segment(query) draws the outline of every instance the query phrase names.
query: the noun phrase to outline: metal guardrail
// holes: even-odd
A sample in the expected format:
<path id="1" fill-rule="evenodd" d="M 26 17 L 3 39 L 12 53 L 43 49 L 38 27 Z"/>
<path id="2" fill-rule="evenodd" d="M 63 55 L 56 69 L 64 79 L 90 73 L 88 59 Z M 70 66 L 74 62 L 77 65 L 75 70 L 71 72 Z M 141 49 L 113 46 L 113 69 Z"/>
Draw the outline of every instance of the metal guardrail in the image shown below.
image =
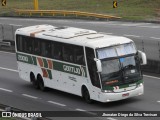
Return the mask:
<path id="1" fill-rule="evenodd" d="M 44 16 L 44 14 L 46 15 L 51 14 L 52 16 L 59 15 L 64 15 L 62 16 L 71 15 L 75 15 L 76 17 L 79 16 L 91 17 L 100 18 L 104 18 L 108 19 L 112 18 L 116 19 L 120 19 L 121 17 L 114 16 L 110 15 L 101 14 L 93 13 L 86 12 L 74 11 L 58 10 L 29 10 L 15 9 L 15 12 L 19 14 L 20 15 L 25 14 L 29 14 L 31 16 L 34 14 L 40 14 L 40 16 Z"/>
<path id="2" fill-rule="evenodd" d="M 0 42 L 0 46 L 5 46 L 10 47 L 11 46 L 11 42 Z"/>

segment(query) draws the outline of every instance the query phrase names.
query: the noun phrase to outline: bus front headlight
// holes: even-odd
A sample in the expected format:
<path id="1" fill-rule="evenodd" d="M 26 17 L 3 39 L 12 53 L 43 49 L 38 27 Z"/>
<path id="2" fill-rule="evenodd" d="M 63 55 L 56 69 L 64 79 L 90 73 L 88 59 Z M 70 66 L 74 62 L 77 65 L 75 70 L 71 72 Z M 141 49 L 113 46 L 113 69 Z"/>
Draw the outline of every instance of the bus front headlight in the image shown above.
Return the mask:
<path id="1" fill-rule="evenodd" d="M 102 90 L 102 92 L 107 93 L 113 93 L 113 90 Z"/>
<path id="2" fill-rule="evenodd" d="M 137 88 L 143 86 L 143 83 L 141 83 L 137 85 Z"/>

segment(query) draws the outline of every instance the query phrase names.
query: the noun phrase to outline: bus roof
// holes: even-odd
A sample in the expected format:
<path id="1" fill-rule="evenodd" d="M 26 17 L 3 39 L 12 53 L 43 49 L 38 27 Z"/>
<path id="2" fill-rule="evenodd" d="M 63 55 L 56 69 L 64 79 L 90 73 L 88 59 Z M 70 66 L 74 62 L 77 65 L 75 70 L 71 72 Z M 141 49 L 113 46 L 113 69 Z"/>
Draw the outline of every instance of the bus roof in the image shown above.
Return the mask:
<path id="1" fill-rule="evenodd" d="M 133 42 L 131 39 L 124 37 L 108 35 L 103 33 L 97 33 L 96 31 L 85 29 L 70 27 L 57 27 L 49 25 L 38 25 L 34 26 L 26 27 L 18 29 L 17 28 L 16 34 L 22 35 L 35 37 L 45 39 L 57 41 L 65 43 L 73 44 L 78 45 L 85 46 L 93 48 L 99 48 L 111 46 L 128 43 Z"/>

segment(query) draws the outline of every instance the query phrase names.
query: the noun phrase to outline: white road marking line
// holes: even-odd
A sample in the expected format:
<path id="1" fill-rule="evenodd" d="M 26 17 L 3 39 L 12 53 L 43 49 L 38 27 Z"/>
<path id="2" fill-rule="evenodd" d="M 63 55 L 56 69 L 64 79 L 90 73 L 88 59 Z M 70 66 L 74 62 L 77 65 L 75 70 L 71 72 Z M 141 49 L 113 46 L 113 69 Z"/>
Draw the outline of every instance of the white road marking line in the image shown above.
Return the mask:
<path id="1" fill-rule="evenodd" d="M 117 119 L 109 117 L 109 118 L 106 119 L 110 120 L 117 120 Z"/>
<path id="2" fill-rule="evenodd" d="M 160 103 L 160 101 L 156 101 L 159 103 Z"/>
<path id="3" fill-rule="evenodd" d="M 0 53 L 4 53 L 11 54 L 17 54 L 15 53 L 10 52 L 0 51 L 0 52 Z"/>
<path id="4" fill-rule="evenodd" d="M 138 26 L 138 27 L 151 28 L 160 28 L 159 26 Z"/>
<path id="5" fill-rule="evenodd" d="M 151 37 L 149 38 L 155 39 L 159 39 L 160 41 L 160 38 L 155 37 Z"/>
<path id="6" fill-rule="evenodd" d="M 0 90 L 8 92 L 13 92 L 13 91 L 8 89 L 2 88 L 0 88 Z"/>
<path id="7" fill-rule="evenodd" d="M 147 75 L 143 75 L 143 76 L 151 78 L 160 79 L 159 77 L 156 77 Z"/>
<path id="8" fill-rule="evenodd" d="M 76 110 L 79 111 L 84 112 L 88 114 L 94 115 L 98 115 L 96 113 L 90 112 L 86 110 L 77 108 Z"/>
<path id="9" fill-rule="evenodd" d="M 22 94 L 23 96 L 35 99 L 39 98 L 31 95 L 26 94 Z"/>
<path id="10" fill-rule="evenodd" d="M 1 69 L 14 72 L 18 72 L 18 70 L 11 69 L 2 67 L 0 67 L 0 69 Z"/>
<path id="11" fill-rule="evenodd" d="M 118 25 L 120 24 L 111 23 L 106 24 L 109 25 Z"/>
<path id="12" fill-rule="evenodd" d="M 133 37 L 139 37 L 141 36 L 133 35 L 124 34 L 124 36 Z"/>
<path id="13" fill-rule="evenodd" d="M 23 26 L 23 25 L 11 24 L 8 25 L 17 26 Z"/>
<path id="14" fill-rule="evenodd" d="M 138 26 L 135 24 L 121 24 L 121 26 Z"/>
<path id="15" fill-rule="evenodd" d="M 63 107 L 67 105 L 56 102 L 52 101 L 46 101 L 48 102 L 56 105 L 63 106 Z"/>
<path id="16" fill-rule="evenodd" d="M 79 111 L 85 111 L 87 110 L 77 108 L 76 110 Z"/>
<path id="17" fill-rule="evenodd" d="M 160 26 L 152 26 L 149 28 L 160 28 Z"/>

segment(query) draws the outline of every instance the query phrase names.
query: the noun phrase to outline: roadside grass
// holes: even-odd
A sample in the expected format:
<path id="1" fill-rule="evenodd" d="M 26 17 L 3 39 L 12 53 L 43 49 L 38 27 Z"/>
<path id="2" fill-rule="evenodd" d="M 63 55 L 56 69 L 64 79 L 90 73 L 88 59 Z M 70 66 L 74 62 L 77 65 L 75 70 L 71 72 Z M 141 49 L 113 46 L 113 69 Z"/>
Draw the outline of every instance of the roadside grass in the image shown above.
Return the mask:
<path id="1" fill-rule="evenodd" d="M 160 9 L 160 0 L 117 0 L 118 4 L 118 6 L 117 8 L 113 8 L 113 0 L 39 0 L 39 9 L 44 10 L 67 10 L 80 11 L 96 13 L 100 13 L 109 15 L 113 15 L 121 17 L 126 20 L 155 20 L 159 18 L 160 18 L 160 13 L 158 13 L 157 9 Z M 4 7 L 0 6 L 0 16 L 15 16 L 14 9 L 33 9 L 33 0 L 8 0 L 7 3 L 8 4 Z"/>

